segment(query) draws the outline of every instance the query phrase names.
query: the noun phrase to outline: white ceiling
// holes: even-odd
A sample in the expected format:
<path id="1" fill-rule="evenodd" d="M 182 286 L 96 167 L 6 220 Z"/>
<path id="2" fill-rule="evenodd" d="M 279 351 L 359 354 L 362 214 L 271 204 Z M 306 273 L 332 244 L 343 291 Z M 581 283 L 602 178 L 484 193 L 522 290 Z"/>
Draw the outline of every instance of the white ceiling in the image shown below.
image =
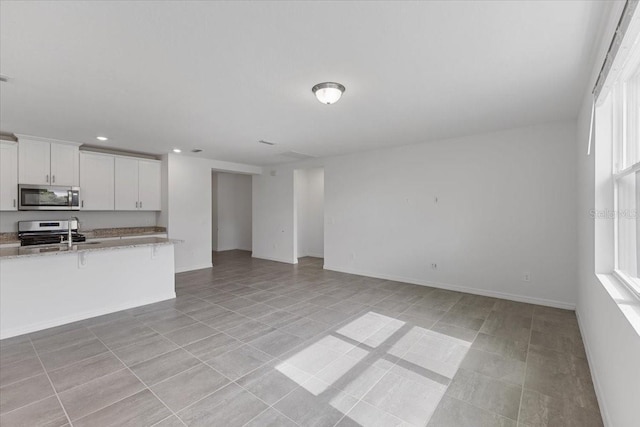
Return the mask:
<path id="1" fill-rule="evenodd" d="M 175 147 L 205 149 L 200 156 L 256 164 L 267 164 L 290 160 L 277 154 L 290 150 L 318 157 L 387 146 L 401 145 L 545 122 L 575 118 L 586 87 L 595 36 L 609 8 L 603 1 L 568 1 L 316 2 L 161 2 L 139 1 L 73 2 L 1 1 L 0 6 L 0 72 L 12 78 L 1 86 L 0 130 L 153 153 L 164 153 Z M 336 105 L 323 105 L 315 100 L 310 87 L 321 81 L 336 81 L 346 85 L 346 93 Z M 256 143 L 259 138 L 279 143 L 273 148 Z M 97 134 L 110 136 L 108 144 L 95 141 Z"/>

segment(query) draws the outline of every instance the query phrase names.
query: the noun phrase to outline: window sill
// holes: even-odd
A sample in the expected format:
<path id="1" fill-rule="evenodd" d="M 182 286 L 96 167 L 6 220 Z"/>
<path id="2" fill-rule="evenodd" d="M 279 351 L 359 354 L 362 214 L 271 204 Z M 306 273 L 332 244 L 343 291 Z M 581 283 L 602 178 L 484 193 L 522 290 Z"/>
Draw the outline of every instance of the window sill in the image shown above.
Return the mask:
<path id="1" fill-rule="evenodd" d="M 640 336 L 640 300 L 636 294 L 629 289 L 625 283 L 613 274 L 596 274 L 598 279 L 613 300 L 639 336 Z"/>
<path id="2" fill-rule="evenodd" d="M 630 291 L 636 298 L 640 300 L 640 284 L 638 280 L 633 278 L 618 270 L 614 270 L 613 275 L 616 279 Z"/>

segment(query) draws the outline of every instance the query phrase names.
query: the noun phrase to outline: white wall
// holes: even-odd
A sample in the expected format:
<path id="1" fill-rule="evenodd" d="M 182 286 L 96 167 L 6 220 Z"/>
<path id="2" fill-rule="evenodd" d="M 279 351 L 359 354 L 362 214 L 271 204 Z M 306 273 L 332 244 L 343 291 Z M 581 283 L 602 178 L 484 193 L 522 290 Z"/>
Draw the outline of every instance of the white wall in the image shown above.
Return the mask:
<path id="1" fill-rule="evenodd" d="M 605 153 L 605 159 L 599 158 L 596 165 L 596 156 L 603 153 L 597 142 L 590 157 L 586 155 L 591 107 L 591 96 L 587 94 L 578 121 L 578 136 L 576 146 L 576 156 L 578 160 L 578 206 L 577 213 L 578 235 L 578 267 L 577 314 L 602 415 L 607 427 L 629 427 L 637 425 L 637 405 L 640 394 L 640 368 L 638 364 L 640 357 L 640 301 L 621 285 L 603 276 L 597 277 L 596 273 L 610 272 L 613 265 L 612 219 L 594 219 L 590 214 L 591 209 L 612 209 L 611 200 L 598 193 L 596 183 L 596 170 L 602 169 L 610 153 Z M 611 171 L 611 162 L 607 168 Z"/>
<path id="2" fill-rule="evenodd" d="M 0 214 L 0 232 L 17 232 L 17 221 L 33 220 L 66 219 L 72 216 L 78 217 L 80 221 L 80 230 L 89 230 L 101 228 L 134 227 L 155 226 L 157 213 L 153 212 L 96 212 L 74 211 L 43 212 L 31 211 L 22 211 L 18 212 L 8 211 L 2 211 Z"/>
<path id="3" fill-rule="evenodd" d="M 236 249 L 251 250 L 252 240 L 252 177 L 247 175 L 224 173 L 217 173 L 217 191 L 216 189 L 217 200 L 214 204 L 217 208 L 215 227 L 217 225 L 217 243 L 216 250 L 221 251 Z"/>
<path id="4" fill-rule="evenodd" d="M 211 186 L 212 180 L 211 176 L 212 170 L 242 173 L 247 174 L 262 174 L 262 168 L 254 166 L 192 157 L 175 154 L 170 154 L 162 159 L 166 164 L 167 179 L 162 182 L 167 186 L 162 190 L 166 192 L 166 211 L 159 217 L 160 225 L 167 226 L 169 238 L 184 240 L 175 246 L 176 272 L 212 267 L 211 256 L 212 248 L 211 235 L 212 219 Z"/>
<path id="5" fill-rule="evenodd" d="M 212 193 L 212 250 L 217 252 L 218 248 L 218 173 L 213 171 L 211 175 L 212 179 L 211 185 Z"/>
<path id="6" fill-rule="evenodd" d="M 325 248 L 325 266 L 331 269 L 424 284 L 435 283 L 441 286 L 559 306 L 571 307 L 575 304 L 576 232 L 574 216 L 575 199 L 575 160 L 573 154 L 575 127 L 573 123 L 556 123 L 474 136 L 338 158 L 325 164 L 325 213 L 327 220 Z M 526 272 L 531 275 L 531 282 L 521 280 Z"/>
<path id="7" fill-rule="evenodd" d="M 253 228 L 252 245 L 253 257 L 289 263 L 297 263 L 294 241 L 295 213 L 294 190 L 294 171 L 290 165 L 266 169 L 262 174 L 253 176 L 252 208 Z"/>
<path id="8" fill-rule="evenodd" d="M 578 270 L 577 313 L 602 414 L 607 427 L 627 427 L 636 426 L 638 421 L 637 405 L 640 394 L 640 369 L 638 365 L 640 358 L 640 303 L 618 284 L 596 276 L 596 272 L 604 272 L 612 267 L 612 257 L 605 254 L 612 254 L 611 239 L 605 238 L 612 233 L 611 221 L 600 219 L 596 221 L 589 213 L 594 208 L 602 208 L 610 204 L 611 200 L 601 194 L 596 183 L 596 156 L 610 155 L 599 150 L 597 142 L 590 157 L 586 155 L 591 109 L 591 89 L 602 62 L 621 12 L 622 4 L 612 4 L 612 13 L 602 36 L 595 60 L 590 85 L 585 88 L 585 96 L 579 116 L 575 152 L 577 160 L 578 186 L 577 222 L 578 228 Z M 607 160 L 599 158 L 598 172 Z"/>
<path id="9" fill-rule="evenodd" d="M 575 204 L 576 178 L 574 149 L 575 123 L 557 123 L 324 159 L 273 168 L 277 176 L 266 173 L 254 181 L 254 256 L 291 262 L 293 257 L 293 169 L 323 165 L 325 177 L 325 268 L 422 284 L 428 284 L 564 307 L 573 307 L 575 303 L 576 269 L 576 248 Z M 531 282 L 522 281 L 523 273 L 531 273 Z M 430 268 L 432 263 L 438 264 L 437 271 Z"/>
<path id="10" fill-rule="evenodd" d="M 324 169 L 320 168 L 313 168 L 309 169 L 302 169 L 296 170 L 294 174 L 295 184 L 296 224 L 295 230 L 297 234 L 297 257 L 313 256 L 322 258 L 324 255 Z"/>

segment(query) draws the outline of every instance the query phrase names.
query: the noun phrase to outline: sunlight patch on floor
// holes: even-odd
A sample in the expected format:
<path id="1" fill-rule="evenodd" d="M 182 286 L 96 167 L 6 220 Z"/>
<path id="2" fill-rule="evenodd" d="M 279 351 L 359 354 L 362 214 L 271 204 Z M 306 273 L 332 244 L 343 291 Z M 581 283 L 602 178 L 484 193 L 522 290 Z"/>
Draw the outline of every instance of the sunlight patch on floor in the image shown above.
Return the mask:
<path id="1" fill-rule="evenodd" d="M 395 425 L 424 425 L 429 421 L 470 347 L 468 342 L 417 326 L 410 326 L 400 320 L 370 311 L 337 330 L 301 350 L 276 366 L 277 370 L 301 386 L 310 393 L 337 409 L 362 426 L 377 426 L 382 421 Z M 357 399 L 355 406 L 347 406 L 345 396 Z"/>

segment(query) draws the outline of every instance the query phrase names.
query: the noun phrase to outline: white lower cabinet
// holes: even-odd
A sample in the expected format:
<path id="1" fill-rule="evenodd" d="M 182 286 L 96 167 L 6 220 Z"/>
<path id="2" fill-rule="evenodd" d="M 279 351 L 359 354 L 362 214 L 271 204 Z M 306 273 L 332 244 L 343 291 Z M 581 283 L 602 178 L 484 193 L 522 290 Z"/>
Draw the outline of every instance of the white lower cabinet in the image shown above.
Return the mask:
<path id="1" fill-rule="evenodd" d="M 174 249 L 173 244 L 158 244 L 115 247 L 101 250 L 81 249 L 53 254 L 0 259 L 0 339 L 7 338 L 122 310 L 175 298 L 175 288 Z"/>
<path id="2" fill-rule="evenodd" d="M 109 155 L 97 153 L 80 152 L 80 184 L 81 190 L 80 194 L 81 206 L 81 210 L 88 211 L 92 210 L 103 211 L 114 210 L 115 168 L 114 170 L 115 159 L 113 155 Z"/>

